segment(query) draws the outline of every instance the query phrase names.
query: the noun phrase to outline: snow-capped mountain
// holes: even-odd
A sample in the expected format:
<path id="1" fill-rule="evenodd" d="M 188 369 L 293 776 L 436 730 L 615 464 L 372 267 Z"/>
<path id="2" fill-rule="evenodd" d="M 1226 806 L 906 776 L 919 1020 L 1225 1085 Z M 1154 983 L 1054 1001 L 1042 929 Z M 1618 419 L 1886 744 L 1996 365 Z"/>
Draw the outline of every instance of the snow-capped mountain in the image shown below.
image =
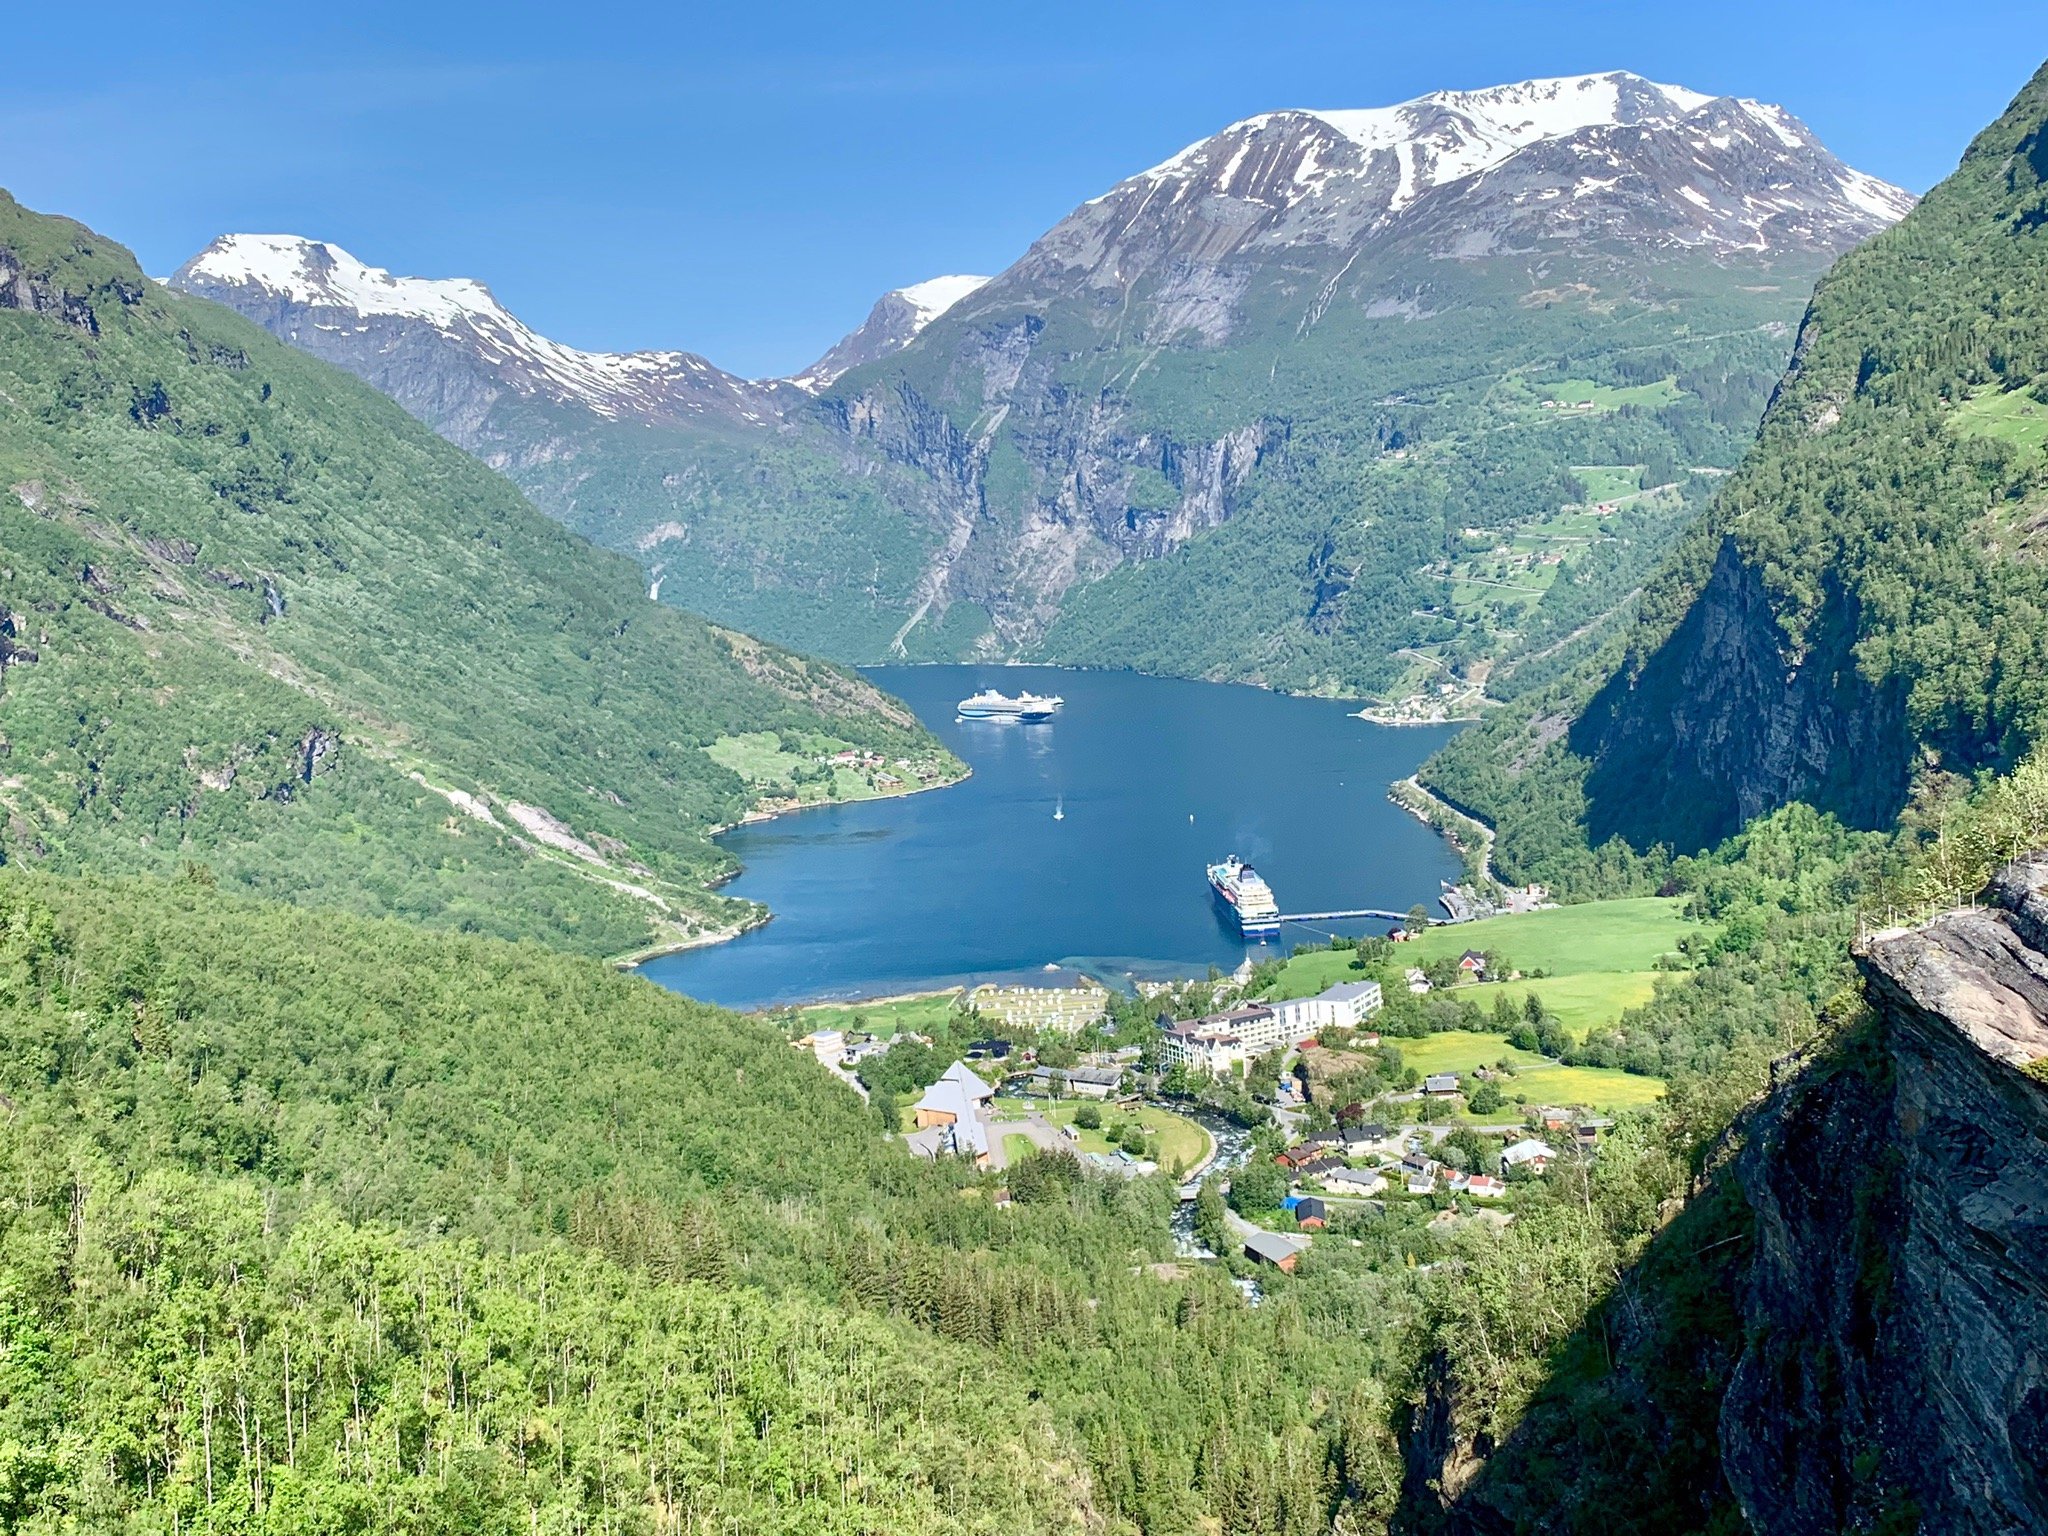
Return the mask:
<path id="1" fill-rule="evenodd" d="M 1913 205 L 1911 195 L 1845 165 L 1784 108 L 1742 98 L 1718 97 L 1617 72 L 1427 95 L 1382 108 L 1278 111 L 1244 119 L 1088 201 L 1041 239 L 1009 275 L 1038 286 L 1084 274 L 1091 285 L 1118 286 L 1179 264 L 1213 268 L 1278 253 L 1352 252 L 1365 241 L 1401 240 L 1422 254 L 1470 258 L 1593 238 L 1638 249 L 1749 256 L 1840 250 L 1898 219 Z"/>
<path id="2" fill-rule="evenodd" d="M 1218 605 L 1202 636 L 1234 635 L 1319 687 L 1357 686 L 1378 656 L 1424 638 L 1400 626 L 1441 606 L 1442 593 L 1363 579 L 1398 520 L 1355 517 L 1354 481 L 1293 485 L 1275 501 L 1295 523 L 1203 565 L 1191 557 L 1088 608 L 1096 584 L 1223 536 L 1278 478 L 1307 484 L 1319 465 L 1432 436 L 1431 473 L 1498 449 L 1482 430 L 1498 407 L 1436 397 L 1442 378 L 1514 380 L 1504 403 L 1570 361 L 1580 381 L 1635 385 L 1653 358 L 1665 374 L 1666 405 L 1517 434 L 1518 477 L 1561 482 L 1575 463 L 1732 463 L 1777 372 L 1814 278 L 1836 255 L 1904 215 L 1912 197 L 1844 164 L 1784 108 L 1613 72 L 1422 96 L 1390 107 L 1271 111 L 1236 123 L 1078 205 L 996 277 L 941 277 L 883 294 L 864 323 L 794 379 L 749 383 L 687 352 L 588 354 L 535 334 L 474 281 L 394 278 L 330 246 L 288 237 L 224 236 L 173 278 L 371 381 L 441 432 L 510 474 L 548 511 L 660 572 L 662 595 L 757 633 L 854 660 L 1042 654 L 1089 662 L 1270 675 L 1173 628 Z M 1437 506 L 1437 488 L 1401 506 Z"/>
<path id="3" fill-rule="evenodd" d="M 910 344 L 931 322 L 992 280 L 987 276 L 944 275 L 889 292 L 876 302 L 863 324 L 834 345 L 819 360 L 789 381 L 813 392 L 825 388 L 850 369 L 884 358 Z"/>
<path id="4" fill-rule="evenodd" d="M 766 424 L 775 417 L 774 391 L 726 373 L 696 354 L 678 351 L 592 352 L 572 348 L 536 333 L 504 308 L 482 283 L 470 278 L 433 279 L 399 276 L 367 264 L 333 244 L 292 235 L 228 234 L 216 240 L 172 274 L 171 286 L 229 304 L 281 336 L 364 377 L 407 404 L 432 402 L 421 414 L 438 426 L 452 417 L 481 419 L 502 394 L 582 407 L 610 420 L 673 421 L 713 417 L 740 423 Z"/>

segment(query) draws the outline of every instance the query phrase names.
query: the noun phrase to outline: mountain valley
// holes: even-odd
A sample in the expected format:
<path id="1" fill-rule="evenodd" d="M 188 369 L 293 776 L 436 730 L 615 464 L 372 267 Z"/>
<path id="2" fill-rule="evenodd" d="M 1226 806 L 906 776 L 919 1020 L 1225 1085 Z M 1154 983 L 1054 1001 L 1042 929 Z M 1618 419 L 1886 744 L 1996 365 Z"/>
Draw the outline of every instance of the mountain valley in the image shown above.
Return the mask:
<path id="1" fill-rule="evenodd" d="M 2023 1536 L 2048 1513 L 2048 64 L 1919 200 L 1843 164 L 1783 108 L 1607 73 L 1243 120 L 1077 207 L 1005 271 L 907 285 L 798 375 L 747 381 L 688 351 L 586 352 L 539 335 L 473 280 L 401 277 L 297 235 L 224 234 L 162 283 L 103 234 L 0 198 L 0 1533 L 156 1536 L 1609 1536 Z M 658 986 L 633 956 L 731 939 L 767 914 L 726 891 L 740 819 L 870 797 L 749 832 L 878 921 L 852 933 L 878 998 L 798 975 L 821 935 L 780 923 L 745 1016 Z M 966 658 L 1173 673 L 1088 679 L 1035 724 L 950 719 L 967 675 L 848 665 Z M 1201 963 L 1149 973 L 1103 912 L 1198 897 Z M 1328 872 L 1295 906 L 1251 908 L 1249 864 L 1199 880 L 1227 836 L 1262 867 L 1286 825 Z M 914 921 L 989 974 L 942 988 L 877 952 Z M 1189 889 L 1142 886 L 1117 859 L 1149 839 Z M 1010 888 L 1045 888 L 1029 931 Z"/>
<path id="2" fill-rule="evenodd" d="M 686 353 L 579 354 L 531 334 L 473 282 L 394 278 L 312 240 L 225 235 L 172 278 L 369 380 L 588 537 L 639 558 L 665 599 L 780 641 L 849 661 L 1016 658 L 1115 666 L 1387 698 L 1517 692 L 1559 652 L 1615 620 L 1739 454 L 1787 353 L 1810 283 L 1833 255 L 1902 215 L 1911 198 L 1843 165 L 1783 109 L 1610 74 L 1432 95 L 1384 110 L 1272 113 L 1237 124 L 1080 206 L 994 279 L 942 279 L 883 298 L 869 322 L 794 381 L 743 382 Z"/>
<path id="3" fill-rule="evenodd" d="M 632 567 L 586 546 L 366 388 L 280 344 L 238 317 L 150 283 L 126 252 L 88 231 L 0 198 L 0 482 L 11 488 L 0 502 L 0 857 L 66 869 L 200 874 L 245 890 L 611 953 L 729 930 L 759 915 L 704 888 L 732 868 L 705 834 L 746 814 L 762 792 L 711 755 L 722 740 L 749 731 L 780 731 L 820 756 L 852 745 L 918 762 L 934 780 L 957 770 L 911 717 L 859 679 L 648 602 Z"/>

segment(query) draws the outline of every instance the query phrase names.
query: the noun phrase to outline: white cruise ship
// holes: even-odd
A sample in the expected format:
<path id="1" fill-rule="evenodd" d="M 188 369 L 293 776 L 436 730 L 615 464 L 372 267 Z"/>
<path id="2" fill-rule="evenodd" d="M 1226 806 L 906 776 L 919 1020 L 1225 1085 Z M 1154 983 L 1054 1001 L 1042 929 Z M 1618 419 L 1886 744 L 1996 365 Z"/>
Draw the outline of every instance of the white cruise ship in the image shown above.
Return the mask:
<path id="1" fill-rule="evenodd" d="M 1065 702 L 1060 696 L 1039 696 L 1026 692 L 1014 698 L 995 690 L 985 690 L 959 702 L 956 707 L 959 718 L 966 720 L 1020 721 L 1026 723 L 1038 723 L 1051 719 Z"/>
<path id="2" fill-rule="evenodd" d="M 1272 890 L 1251 866 L 1234 854 L 1222 862 L 1208 867 L 1207 876 L 1215 895 L 1234 915 L 1243 934 L 1250 935 L 1277 934 L 1279 927 L 1279 910 Z"/>

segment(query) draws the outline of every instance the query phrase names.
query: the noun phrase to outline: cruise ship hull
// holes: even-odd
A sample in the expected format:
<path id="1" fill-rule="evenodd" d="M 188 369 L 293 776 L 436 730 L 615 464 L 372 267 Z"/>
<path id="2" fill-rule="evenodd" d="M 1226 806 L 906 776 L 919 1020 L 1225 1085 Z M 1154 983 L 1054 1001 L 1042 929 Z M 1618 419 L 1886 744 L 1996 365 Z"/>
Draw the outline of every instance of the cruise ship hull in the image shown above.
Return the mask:
<path id="1" fill-rule="evenodd" d="M 1011 721 L 1023 723 L 1041 723 L 1052 718 L 1056 711 L 1052 709 L 994 709 L 962 706 L 957 709 L 957 717 L 963 720 L 977 720 Z"/>

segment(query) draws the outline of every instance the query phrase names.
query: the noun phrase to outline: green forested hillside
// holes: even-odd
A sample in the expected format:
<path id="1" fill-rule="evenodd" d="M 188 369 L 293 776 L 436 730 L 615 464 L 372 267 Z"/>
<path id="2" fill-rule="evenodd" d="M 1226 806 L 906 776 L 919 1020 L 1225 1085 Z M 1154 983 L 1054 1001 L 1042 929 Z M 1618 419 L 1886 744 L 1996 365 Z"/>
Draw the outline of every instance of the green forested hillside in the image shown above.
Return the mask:
<path id="1" fill-rule="evenodd" d="M 648 601 L 636 570 L 558 528 L 499 480 L 357 382 L 284 346 L 227 311 L 147 282 L 126 252 L 88 231 L 0 200 L 0 767 L 0 855 L 66 868 L 171 870 L 201 860 L 230 886 L 609 952 L 732 919 L 739 909 L 701 888 L 729 865 L 703 834 L 747 809 L 749 788 L 702 749 L 740 730 L 790 730 L 894 752 L 932 750 L 908 713 L 849 674 L 765 647 Z"/>
<path id="2" fill-rule="evenodd" d="M 882 1162 L 856 1102 L 770 1034 L 603 969 L 542 951 L 223 899 L 204 885 L 90 884 L 13 875 L 0 880 L 0 1010 L 8 1123 L 0 1137 L 0 1525 L 8 1529 L 524 1532 L 541 1515 L 557 1530 L 1086 1530 L 1085 1481 L 1023 1387 L 898 1319 L 842 1313 L 804 1291 L 796 1243 L 767 1293 L 744 1233 L 779 1224 L 836 1185 L 835 1206 L 908 1188 L 917 1173 L 905 1159 Z M 838 1179 L 821 1178 L 819 1147 L 830 1145 Z"/>
<path id="3" fill-rule="evenodd" d="M 1501 827 L 1499 854 L 1510 875 L 1543 874 L 1593 889 L 1639 868 L 1633 849 L 1690 851 L 1732 833 L 1749 815 L 1803 799 L 1861 826 L 1888 826 L 1928 767 L 1965 772 L 2010 765 L 2048 726 L 2048 568 L 2041 541 L 2048 510 L 2048 463 L 2025 412 L 2048 385 L 2048 78 L 2044 70 L 1905 221 L 1842 259 L 1817 289 L 1795 356 L 1753 450 L 1702 523 L 1646 592 L 1624 651 L 1577 673 L 1517 711 L 1454 744 L 1425 774 L 1437 788 Z M 1597 867 L 1584 854 L 1587 844 L 1611 846 Z"/>
<path id="4" fill-rule="evenodd" d="M 1403 1247 L 1328 1266 L 1254 1311 L 1213 1271 L 1164 1278 L 1138 1266 L 1171 1259 L 1165 1182 L 1088 1179 L 1056 1158 L 999 1210 L 992 1178 L 906 1156 L 852 1094 L 771 1030 L 546 949 L 226 898 L 201 881 L 96 883 L 12 871 L 0 876 L 0 1028 L 7 1040 L 0 1249 L 15 1346 L 0 1377 L 17 1527 L 52 1530 L 62 1514 L 137 1512 L 138 1530 L 521 1529 L 527 1507 L 580 1510 L 585 1529 L 701 1530 L 712 1513 L 768 1530 L 1186 1530 L 1230 1507 L 1232 1532 L 1321 1532 L 1337 1508 L 1390 1504 L 1400 1321 L 1412 1290 Z"/>
<path id="5" fill-rule="evenodd" d="M 1401 695 L 1452 680 L 1462 693 L 1484 679 L 1497 697 L 1517 694 L 1515 674 L 1623 609 L 1712 493 L 1714 472 L 1737 461 L 1791 342 L 1789 326 L 1813 273 L 1795 262 L 1766 274 L 1647 264 L 1624 274 L 1599 261 L 1546 267 L 1542 292 L 1510 261 L 1434 276 L 1428 314 L 1333 312 L 1304 335 L 1291 326 L 1248 335 L 1220 353 L 1105 360 L 1091 353 L 1070 361 L 1076 374 L 1133 368 L 1129 407 L 1146 428 L 1173 441 L 1222 431 L 1247 416 L 1285 425 L 1285 444 L 1262 465 L 1230 520 L 1159 559 L 1130 564 L 1075 592 L 1035 652 L 1049 659 L 1261 681 L 1287 689 Z"/>
<path id="6" fill-rule="evenodd" d="M 1056 1156 L 995 1176 L 909 1158 L 854 1095 L 775 1031 L 545 948 L 227 897 L 197 876 L 171 884 L 0 872 L 0 1331 L 0 1443 L 9 1447 L 0 1521 L 27 1532 L 82 1526 L 197 1531 L 614 1529 L 618 1531 L 1220 1531 L 1230 1536 L 1382 1530 L 1399 1503 L 1412 1399 L 1448 1371 L 1458 1431 L 1502 1435 L 1558 1390 L 1552 1364 L 1639 1256 L 1696 1157 L 1840 983 L 1848 924 L 1842 892 L 1877 850 L 1793 818 L 1759 842 L 1682 875 L 1722 937 L 1618 1024 L 1615 1040 L 1671 1045 L 1670 1097 L 1604 1138 L 1591 1192 L 1576 1172 L 1517 1189 L 1506 1235 L 1422 1200 L 1357 1214 L 1248 1308 L 1218 1265 L 1172 1262 L 1167 1181 L 1090 1178 Z M 1652 1510 L 1702 1470 L 1697 1448 L 1616 1506 Z M 1637 1410 L 1611 1366 L 1584 1382 L 1619 1433 Z"/>

